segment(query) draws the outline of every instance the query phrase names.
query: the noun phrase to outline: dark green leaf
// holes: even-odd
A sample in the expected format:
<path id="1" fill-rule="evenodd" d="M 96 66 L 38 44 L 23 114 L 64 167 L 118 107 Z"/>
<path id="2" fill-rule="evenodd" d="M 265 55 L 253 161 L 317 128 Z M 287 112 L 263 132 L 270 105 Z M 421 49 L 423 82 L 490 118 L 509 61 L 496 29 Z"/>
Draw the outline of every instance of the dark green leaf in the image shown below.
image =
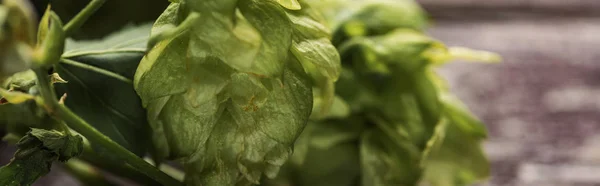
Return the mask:
<path id="1" fill-rule="evenodd" d="M 78 52 L 87 51 L 98 51 L 120 49 L 138 50 L 142 51 L 146 48 L 146 44 L 149 38 L 152 25 L 148 23 L 136 26 L 130 25 L 119 31 L 109 35 L 99 40 L 87 40 L 77 41 L 70 39 L 67 40 L 66 46 L 67 56 L 74 53 Z"/>
<path id="2" fill-rule="evenodd" d="M 17 143 L 18 149 L 10 163 L 0 168 L 0 185 L 7 186 L 27 186 L 32 184 L 39 178 L 47 174 L 50 170 L 52 162 L 59 160 L 64 162 L 81 154 L 83 147 L 83 139 L 79 136 L 67 135 L 57 131 L 51 131 L 34 128 Z"/>
<path id="3" fill-rule="evenodd" d="M 146 117 L 146 111 L 142 106 L 141 101 L 134 89 L 132 84 L 135 72 L 140 61 L 144 55 L 150 29 L 149 24 L 138 27 L 132 27 L 112 35 L 101 41 L 90 41 L 70 42 L 67 46 L 74 49 L 66 53 L 60 63 L 56 66 L 55 70 L 67 83 L 55 85 L 58 96 L 67 94 L 65 104 L 98 130 L 116 142 L 140 156 L 146 154 L 149 143 L 147 140 L 149 132 Z"/>
<path id="4" fill-rule="evenodd" d="M 137 154 L 142 155 L 146 152 L 147 142 L 147 132 L 146 111 L 142 106 L 139 98 L 133 88 L 132 80 L 138 64 L 144 54 L 144 52 L 119 51 L 92 54 L 94 53 L 72 56 L 56 66 L 56 72 L 69 83 L 61 84 L 55 84 L 56 90 L 58 95 L 67 94 L 66 105 L 98 130 L 112 139 L 116 142 Z"/>

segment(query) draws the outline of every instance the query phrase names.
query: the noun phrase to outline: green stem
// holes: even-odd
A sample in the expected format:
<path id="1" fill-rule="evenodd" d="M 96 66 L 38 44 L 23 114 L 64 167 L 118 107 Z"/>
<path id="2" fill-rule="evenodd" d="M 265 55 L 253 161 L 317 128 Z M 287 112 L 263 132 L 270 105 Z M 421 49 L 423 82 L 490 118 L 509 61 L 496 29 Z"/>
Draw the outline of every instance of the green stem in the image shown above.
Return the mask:
<path id="1" fill-rule="evenodd" d="M 37 77 L 37 82 L 36 82 L 39 87 L 40 93 L 40 95 L 42 98 L 47 111 L 51 114 L 55 109 L 55 108 L 58 104 L 57 96 L 56 95 L 52 86 L 51 81 L 48 74 L 46 69 L 44 68 L 35 68 L 33 70 Z"/>
<path id="2" fill-rule="evenodd" d="M 66 124 L 65 122 L 57 120 L 57 122 L 56 120 L 59 129 L 67 135 L 72 135 L 72 134 L 69 128 Z"/>
<path id="3" fill-rule="evenodd" d="M 59 61 L 61 62 L 70 65 L 78 67 L 84 69 L 110 77 L 124 82 L 130 84 L 132 84 L 132 80 L 129 79 L 125 77 L 110 71 L 106 70 L 90 65 L 86 64 L 76 61 L 70 59 L 66 59 L 64 58 Z"/>
<path id="4" fill-rule="evenodd" d="M 89 18 L 92 14 L 98 10 L 105 2 L 107 0 L 92 0 L 85 8 L 74 17 L 65 25 L 63 29 L 65 33 L 65 36 L 70 36 L 75 30 L 80 28 Z"/>
<path id="5" fill-rule="evenodd" d="M 89 143 L 84 143 L 83 153 L 78 158 L 89 163 L 90 164 L 103 170 L 107 171 L 116 176 L 122 177 L 135 182 L 141 185 L 152 186 L 160 186 L 161 184 L 136 170 L 129 165 L 118 162 L 113 161 L 104 157 L 102 157 L 95 152 L 92 148 Z"/>
<path id="6" fill-rule="evenodd" d="M 173 186 L 178 186 L 183 184 L 166 174 L 129 151 L 98 131 L 81 118 L 72 112 L 65 105 L 59 105 L 55 111 L 55 116 L 65 121 L 70 127 L 84 136 L 90 141 L 101 146 L 119 158 L 147 176 L 152 178 L 164 185 Z"/>
<path id="7" fill-rule="evenodd" d="M 127 163 L 140 172 L 164 185 L 173 186 L 178 186 L 183 184 L 158 169 L 110 139 L 94 128 L 84 120 L 75 114 L 63 104 L 59 104 L 47 73 L 48 69 L 44 68 L 35 68 L 34 71 L 38 78 L 37 83 L 39 87 L 39 91 L 44 103 L 45 108 L 49 114 L 59 120 L 66 122 L 68 126 L 86 137 L 89 141 L 102 147 L 113 153 L 118 158 Z"/>

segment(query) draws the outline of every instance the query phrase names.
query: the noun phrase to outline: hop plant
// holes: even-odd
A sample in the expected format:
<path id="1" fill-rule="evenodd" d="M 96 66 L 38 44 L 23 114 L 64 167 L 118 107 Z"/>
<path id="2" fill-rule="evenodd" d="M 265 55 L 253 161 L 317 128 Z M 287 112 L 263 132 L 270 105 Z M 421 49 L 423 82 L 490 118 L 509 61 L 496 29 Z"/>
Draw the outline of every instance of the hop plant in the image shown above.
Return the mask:
<path id="1" fill-rule="evenodd" d="M 19 148 L 10 164 L 0 168 L 1 183 L 8 185 L 28 185 L 49 172 L 52 162 L 61 161 L 84 183 L 106 185 L 111 183 L 89 167 L 97 167 L 146 185 L 169 185 L 214 186 L 241 185 L 348 186 L 352 185 L 373 186 L 419 185 L 446 186 L 469 185 L 488 177 L 489 166 L 480 146 L 487 134 L 484 125 L 457 99 L 451 95 L 445 82 L 435 71 L 436 67 L 456 59 L 495 62 L 501 58 L 493 53 L 460 47 L 449 47 L 423 33 L 428 24 L 426 13 L 412 0 L 174 0 L 153 24 L 126 29 L 99 41 L 78 42 L 67 39 L 105 1 L 94 0 L 65 25 L 49 6 L 38 24 L 37 42 L 24 4 L 13 0 L 5 0 L 0 8 L 0 47 L 6 48 L 0 54 L 0 124 L 4 124 L 9 134 L 3 138 L 16 143 Z M 172 168 L 165 162 L 174 160 L 183 166 L 183 174 Z M 153 158 L 152 164 L 141 158 L 147 153 Z"/>

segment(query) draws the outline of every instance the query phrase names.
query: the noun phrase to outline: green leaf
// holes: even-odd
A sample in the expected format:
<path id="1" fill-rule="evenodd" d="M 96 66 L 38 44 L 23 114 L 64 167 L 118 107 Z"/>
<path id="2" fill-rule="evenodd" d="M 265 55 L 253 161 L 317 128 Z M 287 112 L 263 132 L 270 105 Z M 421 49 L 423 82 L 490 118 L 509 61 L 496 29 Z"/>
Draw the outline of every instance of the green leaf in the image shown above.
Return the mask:
<path id="1" fill-rule="evenodd" d="M 243 0 L 232 6 L 229 1 L 197 2 L 187 4 L 191 10 L 205 10 L 199 12 L 201 19 L 186 31 L 175 36 L 156 43 L 139 65 L 134 81 L 135 88 L 148 111 L 148 120 L 151 124 L 155 152 L 152 153 L 158 160 L 173 159 L 181 160 L 186 170 L 186 183 L 190 185 L 233 185 L 237 183 L 258 183 L 261 176 L 274 177 L 281 166 L 291 154 L 292 145 L 306 124 L 312 107 L 312 97 L 309 79 L 298 61 L 289 54 L 291 43 L 291 26 L 283 9 L 276 3 L 268 1 Z M 177 25 L 183 18 L 185 8 L 175 2 L 161 16 L 153 30 L 153 34 L 173 25 Z M 241 12 L 232 18 L 234 6 L 238 6 Z M 238 21 L 235 28 L 227 27 L 232 19 Z M 220 3 L 219 8 L 210 7 Z"/>
<path id="2" fill-rule="evenodd" d="M 58 160 L 64 162 L 81 154 L 83 147 L 83 138 L 79 136 L 66 135 L 57 131 L 51 131 L 34 128 L 17 143 L 18 149 L 10 163 L 0 168 L 0 185 L 9 186 L 27 186 L 33 184 L 36 180 L 50 172 L 50 169 L 53 162 Z"/>
<path id="3" fill-rule="evenodd" d="M 97 40 L 84 40 L 76 41 L 72 39 L 67 39 L 66 46 L 66 51 L 65 55 L 68 56 L 83 52 L 90 51 L 101 51 L 123 49 L 133 50 L 144 51 L 150 35 L 150 31 L 153 24 L 147 23 L 146 24 L 136 25 L 129 25 L 124 28 L 101 39 Z"/>
<path id="4" fill-rule="evenodd" d="M 432 139 L 431 146 L 423 160 L 422 164 L 425 168 L 423 181 L 433 186 L 455 186 L 470 185 L 483 180 L 490 176 L 490 170 L 488 161 L 481 147 L 481 141 L 486 138 L 477 132 L 467 130 L 470 128 L 480 128 L 481 124 L 477 121 L 473 122 L 464 120 L 456 120 L 465 116 L 448 113 L 449 118 L 448 122 L 440 126 L 440 130 L 436 130 L 435 136 Z M 466 128 L 460 125 L 468 125 L 472 127 Z"/>
<path id="5" fill-rule="evenodd" d="M 66 53 L 60 63 L 56 65 L 55 71 L 69 83 L 61 84 L 55 84 L 57 95 L 67 94 L 65 104 L 99 131 L 124 147 L 141 156 L 147 152 L 149 131 L 146 116 L 146 111 L 143 107 L 140 99 L 134 89 L 132 84 L 135 72 L 140 61 L 145 54 L 144 49 L 150 31 L 148 26 L 140 26 L 127 29 L 110 36 L 101 42 L 85 41 L 78 43 L 68 43 L 69 48 L 86 45 L 89 50 L 70 51 Z M 107 155 L 111 156 L 109 152 L 101 151 Z"/>
<path id="6" fill-rule="evenodd" d="M 420 156 L 411 155 L 410 150 L 398 145 L 397 143 L 410 143 L 405 141 L 398 141 L 394 144 L 394 140 L 386 136 L 384 129 L 378 129 L 364 133 L 360 145 L 360 152 L 362 175 L 362 186 L 377 186 L 400 185 L 416 185 L 419 180 L 421 173 L 421 169 L 418 164 Z"/>
<path id="7" fill-rule="evenodd" d="M 72 109 L 75 113 L 84 119 L 102 133 L 129 150 L 141 156 L 146 152 L 148 134 L 147 130 L 146 111 L 142 106 L 141 101 L 133 88 L 132 80 L 138 64 L 144 54 L 144 52 L 119 51 L 92 54 L 84 54 L 70 57 L 61 61 L 55 68 L 56 72 L 69 83 L 61 84 L 55 84 L 56 90 L 58 95 L 67 94 L 65 105 Z"/>
<path id="8" fill-rule="evenodd" d="M 77 156 L 82 153 L 83 147 L 83 138 L 80 136 L 75 136 L 64 134 L 60 132 L 53 130 L 50 131 L 41 129 L 32 128 L 26 137 L 33 137 L 40 142 L 44 149 L 52 152 L 58 155 L 58 160 L 65 162 L 69 159 Z M 22 139 L 17 146 L 24 147 L 26 144 L 23 143 L 30 143 L 29 139 Z"/>

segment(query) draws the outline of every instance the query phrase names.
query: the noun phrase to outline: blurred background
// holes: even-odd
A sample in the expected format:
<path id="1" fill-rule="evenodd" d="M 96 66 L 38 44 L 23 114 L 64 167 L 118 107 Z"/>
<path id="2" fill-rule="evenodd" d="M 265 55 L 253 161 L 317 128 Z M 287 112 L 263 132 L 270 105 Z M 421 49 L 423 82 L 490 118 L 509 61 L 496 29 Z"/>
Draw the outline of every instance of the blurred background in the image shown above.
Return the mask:
<path id="1" fill-rule="evenodd" d="M 600 54 L 597 50 L 600 44 L 600 1 L 585 0 L 418 0 L 432 17 L 433 23 L 428 33 L 451 46 L 462 46 L 496 52 L 504 56 L 504 63 L 498 64 L 452 63 L 439 70 L 450 82 L 453 92 L 465 102 L 473 112 L 487 124 L 490 135 L 484 147 L 492 163 L 492 178 L 480 185 L 491 186 L 591 186 L 600 185 L 600 72 Z M 84 30 L 76 35 L 77 38 L 97 38 L 128 24 L 119 18 L 125 17 L 139 24 L 156 18 L 167 4 L 167 0 L 110 0 L 85 26 Z M 79 0 L 52 0 L 53 7 L 61 17 L 67 19 L 83 7 L 87 1 Z M 42 186 L 79 185 L 63 171 L 53 171 L 50 175 L 43 178 L 35 185 Z M 0 164 L 7 164 L 14 151 L 14 147 L 0 144 Z M 32 0 L 41 12 L 49 0 Z M 61 166 L 53 166 L 53 170 L 61 170 Z"/>
<path id="2" fill-rule="evenodd" d="M 484 186 L 585 186 L 600 185 L 600 54 L 597 49 L 600 45 L 600 1 L 576 0 L 419 0 L 435 21 L 428 33 L 450 45 L 463 46 L 497 52 L 504 57 L 504 62 L 498 65 L 453 63 L 440 70 L 450 82 L 453 92 L 465 102 L 473 112 L 487 124 L 490 135 L 485 145 L 485 149 L 492 163 L 492 178 Z"/>

